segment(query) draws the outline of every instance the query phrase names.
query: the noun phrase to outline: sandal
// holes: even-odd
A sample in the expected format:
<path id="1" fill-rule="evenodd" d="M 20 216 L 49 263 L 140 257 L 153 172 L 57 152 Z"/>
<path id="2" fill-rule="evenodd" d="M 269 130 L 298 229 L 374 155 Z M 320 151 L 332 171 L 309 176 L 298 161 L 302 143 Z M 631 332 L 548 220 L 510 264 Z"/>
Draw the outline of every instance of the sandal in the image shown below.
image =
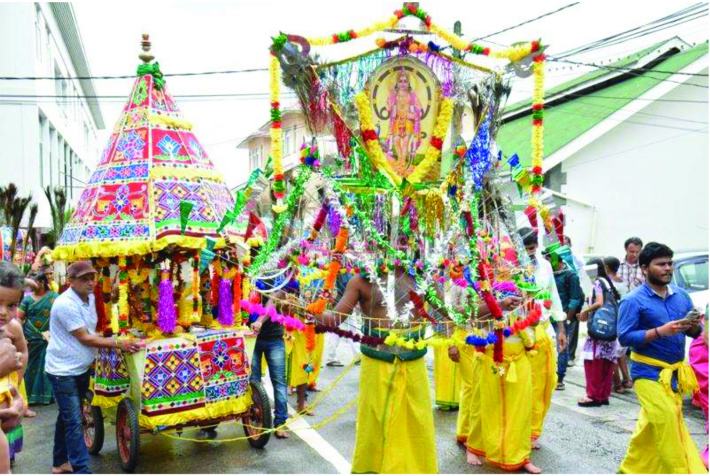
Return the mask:
<path id="1" fill-rule="evenodd" d="M 596 400 L 587 399 L 586 400 L 578 401 L 578 406 L 583 407 L 600 407 L 602 404 L 602 402 L 594 401 Z"/>
<path id="2" fill-rule="evenodd" d="M 556 387 L 555 389 L 559 391 L 564 390 L 565 390 L 565 386 L 564 382 L 558 382 Z"/>
<path id="3" fill-rule="evenodd" d="M 613 391 L 616 393 L 621 394 L 627 394 L 628 392 L 627 388 L 622 384 L 620 385 L 615 387 Z"/>

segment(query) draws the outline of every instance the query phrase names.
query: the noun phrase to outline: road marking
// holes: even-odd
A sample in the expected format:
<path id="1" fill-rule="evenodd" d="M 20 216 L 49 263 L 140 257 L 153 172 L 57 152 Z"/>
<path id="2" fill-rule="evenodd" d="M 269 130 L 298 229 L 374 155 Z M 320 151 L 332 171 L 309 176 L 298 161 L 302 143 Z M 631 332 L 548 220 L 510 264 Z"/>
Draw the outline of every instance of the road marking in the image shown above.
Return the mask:
<path id="1" fill-rule="evenodd" d="M 331 445 L 315 430 L 311 426 L 303 417 L 296 417 L 289 426 L 292 431 L 319 454 L 324 459 L 334 466 L 339 474 L 351 474 L 351 464 Z M 264 386 L 270 399 L 274 400 L 273 388 L 270 381 L 267 380 Z M 296 410 L 287 404 L 287 408 L 290 416 L 296 415 Z"/>

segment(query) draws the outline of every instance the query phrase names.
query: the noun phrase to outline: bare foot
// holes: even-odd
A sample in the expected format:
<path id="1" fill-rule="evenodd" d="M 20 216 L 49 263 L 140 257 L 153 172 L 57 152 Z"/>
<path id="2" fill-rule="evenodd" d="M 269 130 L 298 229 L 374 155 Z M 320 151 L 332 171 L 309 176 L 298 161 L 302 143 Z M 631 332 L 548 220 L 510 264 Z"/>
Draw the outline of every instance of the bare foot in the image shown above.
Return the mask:
<path id="1" fill-rule="evenodd" d="M 531 446 L 533 450 L 539 450 L 541 447 L 537 440 L 532 440 Z"/>
<path id="2" fill-rule="evenodd" d="M 68 462 L 58 467 L 52 467 L 52 471 L 51 469 L 52 474 L 63 474 L 72 473 L 73 469 L 70 463 Z"/>
<path id="3" fill-rule="evenodd" d="M 281 439 L 288 439 L 290 436 L 289 432 L 284 430 L 277 430 L 275 433 L 275 437 Z"/>
<path id="4" fill-rule="evenodd" d="M 33 418 L 37 416 L 37 413 L 31 410 L 27 409 L 24 415 L 24 418 Z"/>
<path id="5" fill-rule="evenodd" d="M 542 470 L 534 465 L 530 462 L 527 462 L 523 467 L 523 469 L 527 472 L 531 474 L 539 474 L 543 471 Z"/>
<path id="6" fill-rule="evenodd" d="M 474 453 L 467 451 L 467 462 L 469 465 L 478 466 L 482 466 L 482 462 L 480 458 Z"/>
<path id="7" fill-rule="evenodd" d="M 305 405 L 298 405 L 297 408 L 297 413 L 301 415 L 311 416 L 315 416 L 315 414 L 308 406 L 304 404 Z"/>

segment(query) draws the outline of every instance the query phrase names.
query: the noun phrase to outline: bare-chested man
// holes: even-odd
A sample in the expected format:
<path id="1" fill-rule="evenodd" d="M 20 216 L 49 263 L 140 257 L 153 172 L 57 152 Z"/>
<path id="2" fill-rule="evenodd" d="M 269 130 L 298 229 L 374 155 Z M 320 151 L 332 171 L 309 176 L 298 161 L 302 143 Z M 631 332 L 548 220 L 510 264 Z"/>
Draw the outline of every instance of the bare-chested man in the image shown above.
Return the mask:
<path id="1" fill-rule="evenodd" d="M 375 347 L 361 345 L 362 359 L 356 430 L 356 438 L 352 469 L 353 473 L 436 473 L 438 469 L 429 381 L 424 359 L 427 350 L 410 350 L 383 345 Z M 356 275 L 349 281 L 343 296 L 333 310 L 315 318 L 323 324 L 337 326 L 359 306 L 364 321 L 363 334 L 385 338 L 394 326 L 388 316 L 386 300 L 378 286 L 362 275 Z M 401 313 L 410 301 L 409 291 L 416 289 L 415 281 L 404 267 L 396 266 L 394 272 L 395 276 L 395 307 L 397 313 Z M 423 336 L 423 329 L 414 327 L 406 330 L 394 330 L 406 338 Z M 482 314 L 489 312 L 482 301 L 478 311 Z M 445 309 L 433 310 L 446 316 Z M 501 303 L 508 308 L 510 303 Z"/>

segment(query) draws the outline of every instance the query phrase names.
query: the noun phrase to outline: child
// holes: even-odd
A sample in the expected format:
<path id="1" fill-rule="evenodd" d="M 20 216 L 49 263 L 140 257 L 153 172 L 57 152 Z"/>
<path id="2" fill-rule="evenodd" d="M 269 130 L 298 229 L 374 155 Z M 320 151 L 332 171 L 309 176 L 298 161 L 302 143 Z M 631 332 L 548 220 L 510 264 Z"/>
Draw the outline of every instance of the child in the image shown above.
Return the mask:
<path id="1" fill-rule="evenodd" d="M 20 409 L 16 418 L 12 418 L 2 421 L 2 431 L 0 431 L 0 472 L 9 473 L 11 459 L 21 446 L 21 438 L 22 432 L 19 421 L 26 408 L 24 403 L 17 390 L 27 363 L 27 348 L 21 325 L 15 318 L 24 290 L 24 278 L 14 266 L 3 261 L 0 265 L 0 327 L 3 337 L 8 337 L 22 355 L 20 368 L 10 374 L 0 377 L 0 409 Z"/>

